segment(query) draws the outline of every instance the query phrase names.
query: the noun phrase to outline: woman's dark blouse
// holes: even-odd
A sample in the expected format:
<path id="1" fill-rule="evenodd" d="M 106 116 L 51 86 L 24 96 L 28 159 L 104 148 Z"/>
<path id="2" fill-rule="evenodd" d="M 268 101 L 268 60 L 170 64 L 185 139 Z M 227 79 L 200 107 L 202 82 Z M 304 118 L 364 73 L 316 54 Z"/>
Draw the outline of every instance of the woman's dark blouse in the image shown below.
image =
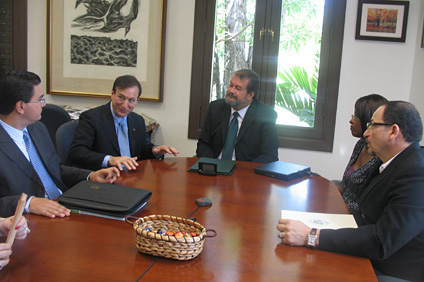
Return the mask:
<path id="1" fill-rule="evenodd" d="M 363 148 L 366 144 L 364 139 L 360 138 L 356 144 L 350 159 L 344 172 L 342 181 L 340 184 L 343 190 L 342 196 L 349 209 L 350 213 L 352 213 L 359 210 L 358 205 L 358 200 L 364 188 L 363 186 L 371 170 L 379 163 L 379 159 L 376 157 L 373 158 L 357 170 L 350 173 L 348 173 L 349 169 L 351 168 L 358 158 Z"/>

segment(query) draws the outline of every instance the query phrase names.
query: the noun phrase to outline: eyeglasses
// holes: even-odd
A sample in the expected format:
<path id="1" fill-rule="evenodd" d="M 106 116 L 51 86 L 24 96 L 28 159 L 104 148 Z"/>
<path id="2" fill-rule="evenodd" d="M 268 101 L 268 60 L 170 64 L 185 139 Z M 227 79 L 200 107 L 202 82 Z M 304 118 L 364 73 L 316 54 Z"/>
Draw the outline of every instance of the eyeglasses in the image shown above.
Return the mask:
<path id="1" fill-rule="evenodd" d="M 46 103 L 46 102 L 45 98 L 41 98 L 37 101 L 31 101 L 26 103 L 39 103 L 43 105 L 47 104 Z"/>
<path id="2" fill-rule="evenodd" d="M 368 122 L 366 125 L 368 130 L 371 126 L 375 126 L 379 125 L 384 126 L 390 126 L 395 124 L 393 123 L 384 123 L 372 122 Z"/>
<path id="3" fill-rule="evenodd" d="M 360 118 L 358 117 L 354 114 L 351 115 L 351 120 L 355 120 Z"/>

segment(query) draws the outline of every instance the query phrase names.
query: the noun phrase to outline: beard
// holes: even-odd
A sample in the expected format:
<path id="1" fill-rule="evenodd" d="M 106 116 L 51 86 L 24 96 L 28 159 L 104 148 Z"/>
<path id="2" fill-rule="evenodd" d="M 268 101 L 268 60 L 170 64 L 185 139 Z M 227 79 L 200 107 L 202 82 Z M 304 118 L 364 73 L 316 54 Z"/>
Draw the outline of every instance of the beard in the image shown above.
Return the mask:
<path id="1" fill-rule="evenodd" d="M 375 153 L 371 147 L 367 141 L 365 146 L 367 147 L 365 149 L 368 154 L 372 156 L 376 156 Z"/>
<path id="2" fill-rule="evenodd" d="M 238 101 L 236 97 L 232 94 L 234 93 L 227 93 L 225 100 L 226 104 L 227 104 L 234 108 L 238 108 L 242 103 L 240 103 L 244 101 Z M 231 98 L 233 99 L 230 99 Z"/>

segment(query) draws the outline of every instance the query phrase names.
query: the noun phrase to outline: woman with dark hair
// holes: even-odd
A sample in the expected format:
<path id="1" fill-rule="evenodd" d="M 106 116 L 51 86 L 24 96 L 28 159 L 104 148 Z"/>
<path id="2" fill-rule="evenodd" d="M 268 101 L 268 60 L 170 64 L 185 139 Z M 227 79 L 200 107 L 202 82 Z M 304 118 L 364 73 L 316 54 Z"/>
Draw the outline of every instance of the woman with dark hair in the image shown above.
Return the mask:
<path id="1" fill-rule="evenodd" d="M 350 120 L 350 129 L 353 136 L 359 138 L 359 139 L 354 148 L 353 152 L 345 170 L 342 181 L 338 187 L 351 213 L 358 210 L 358 200 L 363 188 L 363 185 L 371 170 L 381 162 L 377 157 L 372 156 L 367 153 L 365 140 L 363 135 L 367 128 L 366 124 L 370 121 L 375 110 L 380 106 L 388 102 L 388 100 L 380 95 L 376 94 L 371 94 L 360 98 L 356 101 L 354 109 L 355 111 Z"/>

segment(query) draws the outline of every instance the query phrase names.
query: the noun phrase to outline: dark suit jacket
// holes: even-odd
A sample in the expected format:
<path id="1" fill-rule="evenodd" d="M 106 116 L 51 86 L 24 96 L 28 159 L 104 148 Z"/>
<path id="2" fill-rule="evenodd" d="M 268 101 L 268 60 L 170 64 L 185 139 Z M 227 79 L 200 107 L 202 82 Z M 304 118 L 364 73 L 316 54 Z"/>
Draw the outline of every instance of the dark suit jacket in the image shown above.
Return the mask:
<path id="1" fill-rule="evenodd" d="M 378 167 L 367 183 L 366 187 L 359 199 L 359 213 L 355 216 L 359 229 L 322 230 L 319 239 L 319 249 L 366 257 L 370 258 L 374 267 L 383 274 L 414 281 L 424 281 L 424 153 L 418 143 L 414 143 L 398 155 L 380 175 L 378 171 Z"/>
<path id="2" fill-rule="evenodd" d="M 80 115 L 79 124 L 75 131 L 74 138 L 71 145 L 68 157 L 70 163 L 78 167 L 86 168 L 96 170 L 100 169 L 103 161 L 106 155 L 116 156 L 120 156 L 120 152 L 118 140 L 112 115 L 109 103 L 84 112 Z M 131 157 L 138 157 L 139 160 L 156 158 L 152 152 L 153 144 L 151 143 L 147 134 L 144 119 L 139 115 L 132 112 L 127 117 L 128 132 L 130 144 Z"/>
<path id="3" fill-rule="evenodd" d="M 45 193 L 44 187 L 36 172 L 33 167 L 0 124 L 0 216 L 5 217 L 12 216 L 15 212 L 21 193 L 25 193 L 29 196 L 44 197 Z M 27 129 L 44 165 L 58 188 L 64 191 L 81 181 L 86 179 L 91 171 L 65 166 L 61 165 L 48 131 L 44 124 L 40 121 L 28 126 Z"/>
<path id="4" fill-rule="evenodd" d="M 270 107 L 255 99 L 254 98 L 247 111 L 241 126 L 239 132 L 235 145 L 235 152 L 236 160 L 266 163 L 272 162 L 278 160 L 278 150 L 279 144 L 276 123 L 277 113 Z M 229 121 L 231 113 L 231 107 L 225 103 L 225 99 L 220 99 L 210 103 L 207 114 L 197 145 L 197 149 L 196 153 L 198 157 L 202 157 L 217 158 L 221 152 L 223 147 L 228 129 Z"/>

